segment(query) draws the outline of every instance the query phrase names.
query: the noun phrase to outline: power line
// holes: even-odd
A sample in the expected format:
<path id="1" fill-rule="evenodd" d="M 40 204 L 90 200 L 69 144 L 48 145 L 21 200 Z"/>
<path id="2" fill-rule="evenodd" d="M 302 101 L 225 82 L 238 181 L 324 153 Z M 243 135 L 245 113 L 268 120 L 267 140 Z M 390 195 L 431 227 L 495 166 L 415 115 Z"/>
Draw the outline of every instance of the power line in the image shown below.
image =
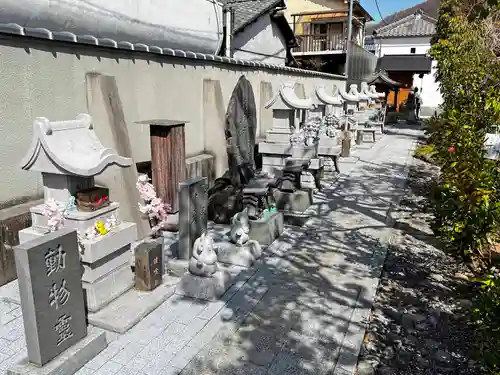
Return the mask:
<path id="1" fill-rule="evenodd" d="M 374 0 L 375 2 L 376 7 L 379 15 L 381 18 L 381 23 L 385 26 L 387 26 L 387 24 L 384 20 L 384 17 L 383 17 L 381 12 L 380 9 L 378 2 L 378 0 Z"/>

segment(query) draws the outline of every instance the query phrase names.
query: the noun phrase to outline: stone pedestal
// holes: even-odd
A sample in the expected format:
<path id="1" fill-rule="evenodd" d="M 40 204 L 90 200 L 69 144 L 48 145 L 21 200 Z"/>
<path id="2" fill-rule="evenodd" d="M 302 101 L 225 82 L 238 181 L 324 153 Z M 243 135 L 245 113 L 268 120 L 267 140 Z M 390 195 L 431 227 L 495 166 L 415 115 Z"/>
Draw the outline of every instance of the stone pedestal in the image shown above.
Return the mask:
<path id="1" fill-rule="evenodd" d="M 358 134 L 362 135 L 361 136 L 362 141 L 366 141 L 365 137 L 366 139 L 367 137 L 370 142 L 376 142 L 376 137 L 377 129 L 373 128 L 366 128 L 358 130 Z M 359 139 L 359 135 L 358 136 Z"/>
<path id="2" fill-rule="evenodd" d="M 216 242 L 217 249 L 218 262 L 231 265 L 240 266 L 248 268 L 252 266 L 262 255 L 262 251 L 260 245 L 257 241 L 251 240 L 240 246 L 239 246 L 228 241 Z"/>
<path id="3" fill-rule="evenodd" d="M 363 143 L 364 133 L 362 130 L 358 130 L 357 136 L 356 139 L 356 143 L 357 145 L 361 145 Z"/>
<path id="4" fill-rule="evenodd" d="M 88 311 L 95 313 L 133 287 L 134 283 L 134 277 L 130 265 L 130 261 L 132 257 L 131 247 L 131 243 L 137 240 L 137 234 L 136 225 L 132 223 L 122 223 L 114 231 L 110 231 L 107 235 L 91 240 L 84 240 L 83 243 L 85 248 L 81 257 L 81 261 L 85 271 L 82 277 L 82 285 L 85 291 Z"/>
<path id="5" fill-rule="evenodd" d="M 102 330 L 94 328 L 89 331 L 87 336 L 75 344 L 42 367 L 39 367 L 33 364 L 26 358 L 7 370 L 7 375 L 72 375 L 76 373 L 86 364 L 107 347 L 106 333 Z"/>
<path id="6" fill-rule="evenodd" d="M 250 231 L 249 234 L 250 239 L 256 241 L 262 245 L 266 246 L 272 243 L 283 233 L 284 229 L 284 220 L 283 215 L 279 212 L 274 212 L 260 219 L 256 220 L 249 220 Z"/>
<path id="7" fill-rule="evenodd" d="M 149 124 L 150 126 L 152 180 L 159 198 L 170 205 L 170 213 L 177 213 L 179 210 L 179 204 L 178 187 L 180 182 L 186 180 L 185 135 L 185 121 L 179 121 L 160 119 L 158 120 L 149 120 L 138 122 L 140 124 Z"/>
<path id="8" fill-rule="evenodd" d="M 312 190 L 310 189 L 303 189 L 292 192 L 285 192 L 277 190 L 274 193 L 274 197 L 276 202 L 276 206 L 278 210 L 282 212 L 297 213 L 302 213 L 308 209 L 312 205 L 313 201 Z"/>
<path id="9" fill-rule="evenodd" d="M 317 158 L 311 159 L 309 165 L 306 170 L 302 173 L 301 180 L 301 187 L 308 189 L 319 190 L 321 189 L 321 179 L 324 173 L 324 157 Z"/>
<path id="10" fill-rule="evenodd" d="M 259 152 L 262 156 L 263 162 L 262 171 L 272 176 L 279 177 L 282 175 L 282 170 L 287 164 L 287 162 L 290 158 L 295 159 L 299 159 L 310 160 L 318 157 L 318 145 L 309 146 L 293 147 L 290 143 L 285 144 L 259 143 Z"/>
<path id="11" fill-rule="evenodd" d="M 111 202 L 109 206 L 90 212 L 74 211 L 68 212 L 65 218 L 65 228 L 78 230 L 82 233 L 94 226 L 97 221 L 105 222 L 113 216 L 117 219 L 116 226 L 106 234 L 89 240 L 82 240 L 81 259 L 84 270 L 82 282 L 86 298 L 87 307 L 90 312 L 96 312 L 128 290 L 133 287 L 134 277 L 129 264 L 132 258 L 131 243 L 137 240 L 137 228 L 136 223 L 120 222 L 119 213 L 119 203 Z M 33 226 L 19 232 L 20 243 L 26 242 L 49 233 L 47 218 L 43 214 L 43 204 L 31 209 Z"/>
<path id="12" fill-rule="evenodd" d="M 221 297 L 229 287 L 231 283 L 231 275 L 226 271 L 217 271 L 212 275 L 207 277 L 194 275 L 188 272 L 181 279 L 176 288 L 176 294 L 207 301 L 214 301 Z"/>
<path id="13" fill-rule="evenodd" d="M 342 148 L 340 139 L 336 137 L 332 138 L 325 136 L 320 139 L 318 150 L 318 155 L 323 158 L 324 168 L 325 172 L 335 172 L 339 173 L 338 160 L 341 154 Z"/>

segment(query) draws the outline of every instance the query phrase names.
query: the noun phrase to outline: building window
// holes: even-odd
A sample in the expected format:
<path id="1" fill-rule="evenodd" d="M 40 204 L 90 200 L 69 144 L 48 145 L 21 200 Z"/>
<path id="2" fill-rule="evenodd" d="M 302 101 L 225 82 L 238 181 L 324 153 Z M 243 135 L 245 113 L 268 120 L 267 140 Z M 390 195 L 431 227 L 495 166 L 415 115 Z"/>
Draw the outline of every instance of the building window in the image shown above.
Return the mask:
<path id="1" fill-rule="evenodd" d="M 415 54 L 416 52 L 416 48 L 411 48 L 411 52 L 410 50 L 411 54 Z"/>

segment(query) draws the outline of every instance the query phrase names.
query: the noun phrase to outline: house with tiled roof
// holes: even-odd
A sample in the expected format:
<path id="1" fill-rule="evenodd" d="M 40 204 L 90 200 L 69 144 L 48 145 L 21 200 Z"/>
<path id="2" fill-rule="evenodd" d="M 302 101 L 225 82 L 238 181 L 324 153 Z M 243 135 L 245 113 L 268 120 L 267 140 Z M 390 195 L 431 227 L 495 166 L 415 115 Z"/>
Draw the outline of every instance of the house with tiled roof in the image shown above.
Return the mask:
<path id="1" fill-rule="evenodd" d="M 439 86 L 435 79 L 437 63 L 430 58 L 428 54 L 431 47 L 431 39 L 436 31 L 437 16 L 439 8 L 439 0 L 430 0 L 386 17 L 374 27 L 367 27 L 370 33 L 365 39 L 365 46 L 375 54 L 378 58 L 376 70 L 385 72 L 392 80 L 402 83 L 403 87 L 388 96 L 388 103 L 395 103 L 398 108 L 405 102 L 410 92 L 416 87 L 421 91 L 422 102 L 421 115 L 425 117 L 433 114 L 442 102 Z"/>
<path id="2" fill-rule="evenodd" d="M 292 60 L 291 49 L 298 45 L 293 31 L 284 15 L 286 5 L 284 0 L 221 0 L 225 7 L 225 14 L 229 13 L 230 17 L 226 17 L 225 28 L 230 27 L 230 33 L 225 33 L 226 37 L 222 53 L 233 58 L 255 61 L 278 65 L 285 65 Z M 228 43 L 227 37 L 231 38 Z"/>

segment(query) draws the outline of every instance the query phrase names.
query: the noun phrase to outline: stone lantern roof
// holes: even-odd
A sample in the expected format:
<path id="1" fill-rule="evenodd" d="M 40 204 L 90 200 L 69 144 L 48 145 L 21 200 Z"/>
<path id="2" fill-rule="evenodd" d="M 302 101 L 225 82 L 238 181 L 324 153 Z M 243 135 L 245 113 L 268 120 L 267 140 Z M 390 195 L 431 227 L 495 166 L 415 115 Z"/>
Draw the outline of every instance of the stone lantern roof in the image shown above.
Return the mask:
<path id="1" fill-rule="evenodd" d="M 317 98 L 326 104 L 331 105 L 339 106 L 343 104 L 343 100 L 339 93 L 338 87 L 334 85 L 333 91 L 332 94 L 329 94 L 324 85 L 317 85 L 315 89 L 315 91 Z"/>
<path id="2" fill-rule="evenodd" d="M 112 149 L 106 148 L 101 144 L 94 131 L 91 116 L 87 114 L 79 114 L 75 120 L 51 122 L 46 118 L 40 117 L 35 119 L 33 126 L 33 137 L 31 147 L 22 161 L 21 166 L 23 170 L 62 175 L 70 175 L 88 177 L 92 177 L 99 174 L 112 165 L 117 165 L 121 167 L 128 167 L 132 165 L 132 158 L 118 156 Z"/>
<path id="3" fill-rule="evenodd" d="M 277 95 L 266 104 L 265 108 L 268 109 L 295 110 L 308 110 L 313 108 L 313 102 L 311 98 L 303 99 L 298 97 L 295 91 L 295 82 L 287 82 L 281 86 Z"/>

